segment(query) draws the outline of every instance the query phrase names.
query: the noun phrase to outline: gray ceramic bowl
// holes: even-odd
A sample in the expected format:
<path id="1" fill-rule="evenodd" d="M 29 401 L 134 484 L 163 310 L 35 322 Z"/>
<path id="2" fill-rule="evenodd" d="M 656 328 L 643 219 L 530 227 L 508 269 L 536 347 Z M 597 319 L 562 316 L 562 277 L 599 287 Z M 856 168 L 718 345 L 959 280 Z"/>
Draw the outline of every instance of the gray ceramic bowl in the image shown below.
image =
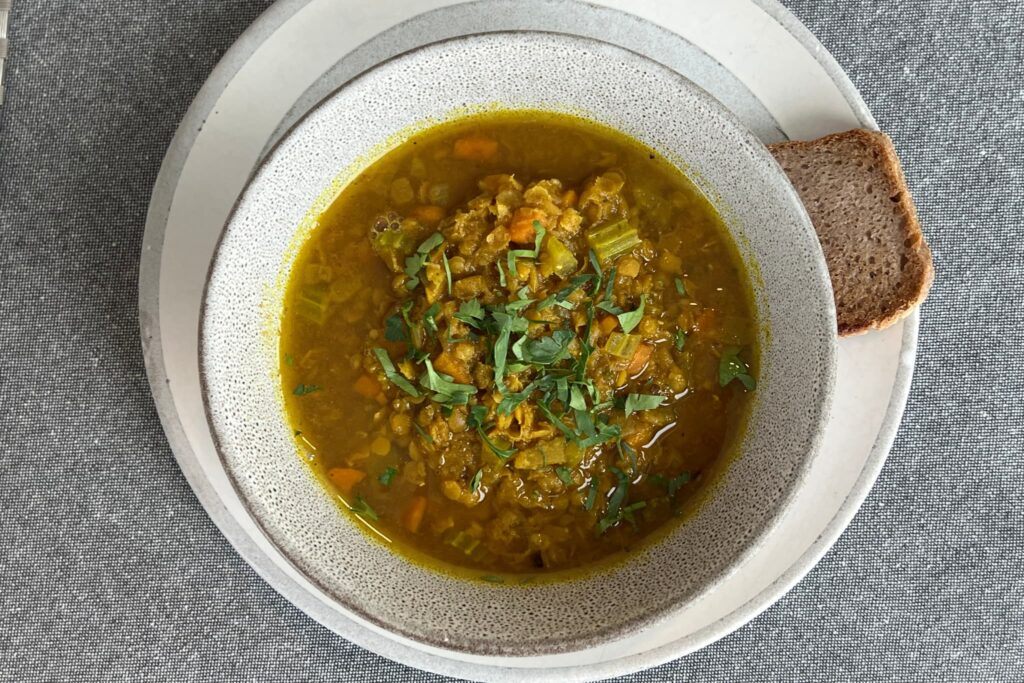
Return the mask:
<path id="1" fill-rule="evenodd" d="M 471 655 L 533 655 L 564 652 L 609 642 L 656 623 L 689 601 L 710 591 L 753 552 L 783 514 L 816 452 L 831 400 L 836 350 L 835 317 L 827 270 L 812 227 L 787 179 L 761 144 L 712 98 L 675 72 L 628 51 L 588 39 L 541 33 L 501 33 L 461 38 L 429 46 L 391 60 L 347 84 L 301 121 L 269 156 L 244 193 L 225 230 L 207 286 L 200 352 L 207 410 L 224 466 L 255 521 L 294 565 L 347 612 L 394 636 Z M 415 565 L 365 535 L 322 489 L 298 455 L 285 416 L 276 364 L 284 285 L 299 247 L 337 190 L 380 155 L 430 123 L 494 107 L 559 111 L 580 115 L 624 131 L 679 164 L 720 209 L 750 270 L 759 275 L 755 299 L 761 326 L 762 363 L 757 398 L 740 451 L 698 513 L 666 537 L 615 568 L 566 582 L 519 587 L 456 579 Z"/>

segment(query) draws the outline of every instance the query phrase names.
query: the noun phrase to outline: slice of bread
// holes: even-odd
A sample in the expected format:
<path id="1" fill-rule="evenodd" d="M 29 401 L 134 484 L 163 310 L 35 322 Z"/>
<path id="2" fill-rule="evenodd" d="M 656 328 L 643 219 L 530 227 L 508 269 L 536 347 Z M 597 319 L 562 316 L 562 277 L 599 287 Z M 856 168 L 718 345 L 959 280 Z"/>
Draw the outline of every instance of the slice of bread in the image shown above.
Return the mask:
<path id="1" fill-rule="evenodd" d="M 795 141 L 769 145 L 770 150 L 789 177 L 803 202 L 819 237 L 830 273 L 836 304 L 839 335 L 846 336 L 884 328 L 903 318 L 926 297 L 933 279 L 932 257 L 919 225 L 915 208 L 891 140 L 883 133 L 857 129 L 804 142 Z"/>

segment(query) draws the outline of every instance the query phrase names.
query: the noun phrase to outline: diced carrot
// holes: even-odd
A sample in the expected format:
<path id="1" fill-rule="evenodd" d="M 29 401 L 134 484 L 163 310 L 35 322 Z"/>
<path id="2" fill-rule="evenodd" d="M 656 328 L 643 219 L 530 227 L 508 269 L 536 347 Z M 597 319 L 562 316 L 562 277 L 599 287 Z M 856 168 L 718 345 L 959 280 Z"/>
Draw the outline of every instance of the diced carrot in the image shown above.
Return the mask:
<path id="1" fill-rule="evenodd" d="M 440 222 L 444 216 L 444 208 L 433 205 L 417 205 L 411 212 L 411 216 L 418 221 L 428 226 L 433 226 Z"/>
<path id="2" fill-rule="evenodd" d="M 510 240 L 518 244 L 531 244 L 535 241 L 536 231 L 534 225 L 535 220 L 545 225 L 547 218 L 547 214 L 539 209 L 527 207 L 520 207 L 513 215 L 509 228 Z"/>
<path id="3" fill-rule="evenodd" d="M 412 533 L 418 532 L 423 520 L 427 506 L 427 499 L 423 496 L 417 496 L 412 498 L 403 513 L 401 520 L 403 527 L 408 531 Z"/>
<path id="4" fill-rule="evenodd" d="M 496 157 L 499 145 L 497 141 L 491 138 L 479 135 L 471 135 L 464 138 L 460 138 L 454 143 L 453 154 L 456 158 L 472 161 L 488 161 L 492 160 Z"/>
<path id="5" fill-rule="evenodd" d="M 653 346 L 646 344 L 640 344 L 637 348 L 627 368 L 628 375 L 635 375 L 643 371 L 649 361 L 653 351 Z"/>
<path id="6" fill-rule="evenodd" d="M 567 208 L 574 207 L 577 201 L 578 196 L 575 190 L 568 190 L 563 194 L 562 199 L 562 205 Z"/>
<path id="7" fill-rule="evenodd" d="M 437 371 L 451 376 L 457 383 L 468 384 L 472 382 L 472 378 L 467 367 L 452 354 L 447 351 L 443 351 L 433 362 L 433 366 Z"/>
<path id="8" fill-rule="evenodd" d="M 602 333 L 606 335 L 615 330 L 619 323 L 617 317 L 610 315 L 603 315 L 599 321 L 599 327 Z"/>
<path id="9" fill-rule="evenodd" d="M 367 398 L 375 398 L 382 390 L 380 383 L 370 374 L 364 374 L 355 381 L 353 388 L 356 393 Z"/>
<path id="10" fill-rule="evenodd" d="M 350 494 L 354 486 L 364 479 L 366 475 L 365 472 L 350 468 L 333 468 L 328 471 L 328 476 L 334 485 L 344 494 Z"/>

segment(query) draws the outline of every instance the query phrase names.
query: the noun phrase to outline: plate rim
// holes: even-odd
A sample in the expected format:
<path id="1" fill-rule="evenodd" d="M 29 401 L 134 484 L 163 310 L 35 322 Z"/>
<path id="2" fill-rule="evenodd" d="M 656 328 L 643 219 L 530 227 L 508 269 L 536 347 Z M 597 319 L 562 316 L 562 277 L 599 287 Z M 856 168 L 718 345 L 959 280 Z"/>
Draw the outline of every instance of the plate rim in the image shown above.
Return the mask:
<path id="1" fill-rule="evenodd" d="M 212 521 L 243 559 L 272 587 L 318 622 L 335 624 L 335 615 L 324 615 L 318 600 L 280 570 L 240 526 L 205 476 L 178 419 L 163 358 L 159 316 L 161 256 L 169 212 L 182 170 L 205 120 L 228 85 L 267 38 L 313 0 L 280 0 L 266 10 L 238 37 L 211 72 L 181 120 L 161 164 L 149 206 L 142 245 L 139 276 L 139 322 L 146 372 L 160 421 L 183 474 Z M 854 484 L 846 494 L 835 514 L 811 545 L 780 576 L 737 609 L 678 640 L 641 653 L 589 665 L 572 665 L 528 669 L 535 678 L 545 674 L 561 677 L 584 678 L 613 675 L 656 665 L 691 652 L 740 628 L 777 601 L 818 563 L 856 514 L 878 476 L 896 436 L 908 397 L 913 374 L 920 315 L 916 310 L 904 320 L 897 368 L 885 415 L 870 452 Z M 450 675 L 482 677 L 523 674 L 527 669 L 488 665 L 457 660 L 419 650 L 373 632 L 354 621 L 343 637 L 356 644 L 406 664 Z M 847 74 L 807 27 L 776 0 L 746 0 L 766 13 L 789 33 L 818 61 L 864 127 L 878 130 L 876 122 Z"/>

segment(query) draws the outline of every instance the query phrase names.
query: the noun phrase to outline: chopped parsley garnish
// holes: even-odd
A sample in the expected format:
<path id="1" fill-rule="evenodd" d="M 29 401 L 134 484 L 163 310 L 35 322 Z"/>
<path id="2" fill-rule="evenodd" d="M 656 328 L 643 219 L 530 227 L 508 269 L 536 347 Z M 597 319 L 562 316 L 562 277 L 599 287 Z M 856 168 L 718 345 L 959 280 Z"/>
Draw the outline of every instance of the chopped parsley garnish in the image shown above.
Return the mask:
<path id="1" fill-rule="evenodd" d="M 315 384 L 305 384 L 299 383 L 292 392 L 296 396 L 304 396 L 321 390 L 323 388 Z"/>
<path id="2" fill-rule="evenodd" d="M 734 380 L 739 380 L 747 390 L 754 390 L 756 382 L 749 373 L 749 366 L 742 360 L 738 356 L 740 349 L 736 347 L 730 347 L 723 350 L 719 366 L 719 382 L 720 386 L 725 386 Z"/>
<path id="3" fill-rule="evenodd" d="M 390 486 L 394 478 L 398 472 L 397 468 L 392 466 L 387 468 L 379 475 L 378 480 L 382 485 L 386 487 Z"/>
<path id="4" fill-rule="evenodd" d="M 449 262 L 446 254 L 442 251 L 442 261 L 446 275 L 446 281 L 448 294 L 451 295 L 452 291 L 452 275 Z"/>
<path id="5" fill-rule="evenodd" d="M 381 365 L 388 380 L 397 387 L 406 393 L 414 397 L 420 396 L 420 392 L 403 376 L 398 372 L 386 351 L 382 348 L 376 347 L 373 351 Z"/>
<path id="6" fill-rule="evenodd" d="M 670 498 L 675 496 L 675 495 L 681 487 L 690 481 L 691 477 L 690 472 L 684 472 L 667 481 L 667 492 Z"/>
<path id="7" fill-rule="evenodd" d="M 405 274 L 410 278 L 406 285 L 409 290 L 413 289 L 418 285 L 420 272 L 430 257 L 431 253 L 444 242 L 444 237 L 439 233 L 435 233 L 429 237 L 417 248 L 416 253 L 405 258 Z"/>
<path id="8" fill-rule="evenodd" d="M 284 360 L 286 364 L 290 366 L 294 365 L 294 357 L 290 354 L 285 352 L 284 356 Z"/>
<path id="9" fill-rule="evenodd" d="M 412 424 L 414 428 L 424 440 L 426 442 L 431 445 L 434 443 L 434 439 L 414 420 Z"/>
<path id="10" fill-rule="evenodd" d="M 419 379 L 420 385 L 434 393 L 433 398 L 436 402 L 451 405 L 463 405 L 468 403 L 469 397 L 477 393 L 477 389 L 474 385 L 454 383 L 450 376 L 437 372 L 434 368 L 430 359 L 425 357 L 424 362 L 426 369 Z"/>
<path id="11" fill-rule="evenodd" d="M 629 481 L 625 474 L 619 469 L 615 467 L 609 467 L 609 470 L 617 477 L 617 483 L 611 493 L 605 513 L 601 520 L 599 520 L 597 527 L 598 535 L 602 534 L 610 528 L 618 524 L 621 518 L 622 505 L 628 493 L 629 485 Z"/>
<path id="12" fill-rule="evenodd" d="M 687 335 L 684 331 L 680 330 L 676 330 L 674 337 L 674 347 L 678 350 L 683 350 L 687 339 Z"/>
<path id="13" fill-rule="evenodd" d="M 635 412 L 642 411 L 651 410 L 660 406 L 667 400 L 664 396 L 631 393 L 626 396 L 624 406 L 624 410 L 627 417 Z"/>
<path id="14" fill-rule="evenodd" d="M 564 465 L 560 465 L 555 467 L 555 472 L 558 478 L 567 486 L 571 485 L 572 481 L 571 474 L 572 470 Z"/>
<path id="15" fill-rule="evenodd" d="M 586 511 L 592 510 L 596 501 L 598 493 L 598 487 L 596 481 L 592 480 L 589 489 L 586 499 L 584 501 L 583 506 Z"/>
<path id="16" fill-rule="evenodd" d="M 470 483 L 470 488 L 471 492 L 475 493 L 479 489 L 481 482 L 483 474 L 483 469 L 481 468 L 476 471 Z"/>
<path id="17" fill-rule="evenodd" d="M 686 289 L 684 283 L 682 279 L 677 276 L 674 280 L 675 287 L 680 296 L 686 296 Z"/>
<path id="18" fill-rule="evenodd" d="M 470 411 L 467 421 L 467 425 L 476 430 L 480 438 L 497 457 L 502 460 L 506 460 L 517 452 L 515 448 L 503 448 L 497 445 L 487 434 L 485 430 L 487 427 L 484 422 L 486 419 L 488 411 L 486 407 L 482 405 L 476 405 Z"/>
<path id="19" fill-rule="evenodd" d="M 617 317 L 620 325 L 624 333 L 629 333 L 639 324 L 643 316 L 646 300 L 646 294 L 641 294 L 640 303 L 637 309 L 627 312 L 618 314 Z"/>
<path id="20" fill-rule="evenodd" d="M 372 521 L 378 521 L 379 519 L 378 515 L 362 497 L 358 496 L 355 501 L 351 506 L 351 511 L 355 514 Z"/>
<path id="21" fill-rule="evenodd" d="M 408 340 L 408 335 L 406 331 L 406 325 L 401 315 L 395 314 L 385 319 L 385 340 L 393 342 L 403 342 Z"/>

